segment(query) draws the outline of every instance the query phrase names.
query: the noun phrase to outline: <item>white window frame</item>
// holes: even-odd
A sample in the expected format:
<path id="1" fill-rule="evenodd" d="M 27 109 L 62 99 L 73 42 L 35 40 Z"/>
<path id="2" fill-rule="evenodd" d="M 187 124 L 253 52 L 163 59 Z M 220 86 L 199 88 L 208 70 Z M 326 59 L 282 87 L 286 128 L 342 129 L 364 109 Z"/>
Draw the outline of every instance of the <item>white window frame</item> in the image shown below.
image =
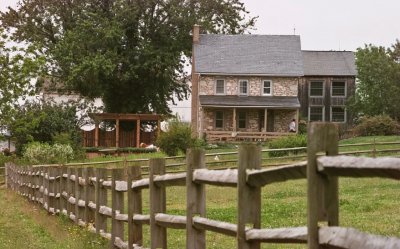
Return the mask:
<path id="1" fill-rule="evenodd" d="M 311 108 L 316 107 L 318 107 L 322 108 L 322 118 L 321 122 L 324 122 L 325 120 L 325 106 L 320 106 L 317 105 L 313 106 L 309 106 L 308 109 L 308 121 L 311 122 L 319 122 L 317 121 L 312 121 L 310 120 L 311 112 Z"/>
<path id="2" fill-rule="evenodd" d="M 343 98 L 347 97 L 347 81 L 343 80 L 332 80 L 331 85 L 331 97 L 338 98 Z M 344 95 L 342 96 L 333 96 L 333 83 L 335 82 L 339 82 L 344 83 Z"/>
<path id="3" fill-rule="evenodd" d="M 325 94 L 325 84 L 324 80 L 311 80 L 310 82 L 309 80 L 308 87 L 308 96 L 314 98 L 324 98 Z M 322 84 L 322 95 L 320 96 L 312 96 L 311 93 L 311 85 L 312 83 L 316 83 L 317 82 L 321 82 Z"/>
<path id="4" fill-rule="evenodd" d="M 249 81 L 245 79 L 240 79 L 238 82 L 238 95 L 243 96 L 248 96 L 249 94 Z M 246 93 L 242 93 L 241 90 L 241 82 L 246 82 L 246 88 L 247 92 Z"/>
<path id="5" fill-rule="evenodd" d="M 344 106 L 331 106 L 330 109 L 330 121 L 336 123 L 346 123 L 347 121 L 347 108 Z M 332 108 L 343 108 L 344 110 L 344 120 L 342 121 L 333 121 L 332 119 L 333 115 Z"/>
<path id="6" fill-rule="evenodd" d="M 261 91 L 261 95 L 266 96 L 272 96 L 273 94 L 273 84 L 272 80 L 263 80 L 262 83 Z M 270 93 L 265 93 L 264 91 L 265 87 L 265 83 L 268 82 L 270 83 Z"/>
<path id="7" fill-rule="evenodd" d="M 224 127 L 224 112 L 220 110 L 216 110 L 214 116 L 215 114 L 215 121 L 214 125 L 215 129 L 223 129 Z M 221 112 L 222 114 L 222 127 L 217 127 L 217 112 Z"/>
<path id="8" fill-rule="evenodd" d="M 219 79 L 215 79 L 215 85 L 214 89 L 215 95 L 226 95 L 226 86 L 225 79 L 217 78 Z M 217 90 L 217 82 L 219 81 L 223 81 L 223 93 L 218 93 Z"/>

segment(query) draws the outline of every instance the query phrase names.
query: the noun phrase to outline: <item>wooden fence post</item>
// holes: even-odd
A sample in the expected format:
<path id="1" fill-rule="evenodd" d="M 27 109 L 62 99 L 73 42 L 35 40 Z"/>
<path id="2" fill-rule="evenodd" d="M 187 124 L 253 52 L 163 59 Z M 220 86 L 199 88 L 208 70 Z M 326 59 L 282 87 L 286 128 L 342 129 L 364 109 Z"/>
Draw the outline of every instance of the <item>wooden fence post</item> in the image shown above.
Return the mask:
<path id="1" fill-rule="evenodd" d="M 48 186 L 47 190 L 48 202 L 48 212 L 51 213 L 55 213 L 55 199 L 56 195 L 55 190 L 55 175 L 54 173 L 55 169 L 52 165 L 51 167 L 47 167 L 47 182 Z"/>
<path id="2" fill-rule="evenodd" d="M 29 183 L 28 188 L 29 186 L 28 192 L 29 190 L 28 198 L 30 202 L 33 202 L 34 200 L 34 195 L 35 197 L 34 192 L 35 194 L 34 189 L 34 170 L 32 166 L 29 166 L 28 169 Z"/>
<path id="3" fill-rule="evenodd" d="M 74 206 L 70 201 L 70 197 L 72 197 L 74 195 L 75 191 L 75 183 L 71 178 L 74 172 L 72 167 L 68 167 L 67 170 L 67 215 L 69 218 L 74 214 L 75 210 L 74 211 Z"/>
<path id="4" fill-rule="evenodd" d="M 128 168 L 128 176 L 127 180 L 128 192 L 127 191 L 128 199 L 128 249 L 133 249 L 133 244 L 139 245 L 143 245 L 143 239 L 142 224 L 138 224 L 134 223 L 133 218 L 133 214 L 142 214 L 142 199 L 141 190 L 132 190 L 132 182 L 141 179 L 141 166 L 133 166 Z"/>
<path id="5" fill-rule="evenodd" d="M 54 168 L 55 185 L 54 189 L 55 197 L 55 202 L 54 209 L 55 213 L 60 213 L 61 211 L 61 198 L 62 200 L 61 191 L 61 183 L 62 175 L 61 166 L 58 166 Z"/>
<path id="6" fill-rule="evenodd" d="M 79 180 L 82 176 L 82 168 L 78 167 L 76 167 L 75 170 L 75 184 L 74 182 L 75 188 L 74 196 L 75 198 L 75 223 L 78 224 L 79 224 L 80 219 L 82 222 L 84 207 L 79 206 L 80 202 L 78 201 L 82 200 L 83 192 L 83 188 L 82 188 Z"/>
<path id="7" fill-rule="evenodd" d="M 254 144 L 244 144 L 239 147 L 238 179 L 238 185 L 237 189 L 238 193 L 238 229 L 237 233 L 238 247 L 240 249 L 260 249 L 260 242 L 248 242 L 246 239 L 246 227 L 259 229 L 261 225 L 261 187 L 252 187 L 248 185 L 246 181 L 247 176 L 246 169 L 261 169 L 261 147 Z"/>
<path id="8" fill-rule="evenodd" d="M 187 214 L 186 233 L 186 249 L 206 249 L 205 235 L 205 231 L 196 229 L 193 226 L 193 217 L 196 216 L 205 217 L 206 211 L 206 205 L 205 184 L 197 184 L 193 182 L 193 170 L 198 169 L 206 168 L 205 161 L 205 153 L 203 149 L 195 149 L 193 148 L 188 150 L 187 155 L 187 164 L 186 189 L 187 201 L 186 210 Z"/>
<path id="9" fill-rule="evenodd" d="M 155 215 L 158 213 L 166 213 L 166 192 L 164 187 L 157 186 L 154 182 L 154 177 L 157 175 L 161 175 L 165 174 L 165 159 L 161 158 L 150 159 L 150 174 L 149 178 L 150 198 L 150 225 L 151 245 L 151 249 L 160 249 L 158 248 L 167 249 L 166 228 L 160 226 L 156 224 Z"/>
<path id="10" fill-rule="evenodd" d="M 37 203 L 38 202 L 39 194 L 39 188 L 38 190 L 39 183 L 38 178 L 39 180 L 38 172 L 39 172 L 37 167 L 32 167 L 32 172 L 33 178 L 32 182 L 33 186 L 33 201 Z"/>
<path id="11" fill-rule="evenodd" d="M 88 223 L 94 223 L 95 217 L 95 213 L 92 207 L 90 207 L 90 204 L 94 204 L 95 202 L 95 188 L 93 183 L 91 179 L 94 177 L 94 168 L 92 167 L 89 167 L 85 168 L 83 173 L 85 181 L 84 190 L 85 208 L 84 221 Z"/>
<path id="12" fill-rule="evenodd" d="M 68 216 L 67 206 L 68 200 L 68 191 L 67 187 L 68 183 L 68 178 L 67 167 L 66 167 L 63 165 L 60 169 L 60 211 L 62 214 L 66 214 Z M 66 177 L 63 176 L 65 175 Z"/>
<path id="13" fill-rule="evenodd" d="M 317 158 L 317 153 L 323 152 L 329 155 L 338 155 L 338 133 L 337 128 L 333 123 L 311 122 L 308 127 L 308 135 L 307 158 L 308 162 L 307 167 L 307 194 L 308 204 L 307 208 L 308 218 L 308 249 L 319 249 L 318 228 L 318 221 L 327 221 L 329 226 L 338 226 L 338 214 L 339 210 L 338 191 L 338 177 L 328 177 L 318 173 L 316 160 Z"/>
<path id="14" fill-rule="evenodd" d="M 8 172 L 9 163 L 6 162 L 4 165 L 5 166 L 4 171 L 5 187 L 8 188 L 9 188 Z"/>
<path id="15" fill-rule="evenodd" d="M 107 231 L 107 217 L 106 217 L 99 212 L 101 206 L 107 206 L 107 190 L 102 186 L 103 181 L 107 180 L 107 169 L 105 168 L 96 168 L 96 183 L 95 187 L 96 197 L 96 206 L 95 219 L 95 223 L 96 233 L 99 234 L 102 232 L 106 233 Z"/>
<path id="16" fill-rule="evenodd" d="M 117 219 L 117 215 L 123 213 L 124 211 L 124 192 L 117 190 L 117 184 L 124 179 L 124 175 L 125 169 L 121 168 L 115 168 L 117 169 L 112 169 L 112 186 L 111 184 L 112 191 L 112 226 L 111 239 L 112 247 L 116 249 L 115 242 L 116 238 L 118 238 L 124 241 L 124 222 L 120 220 Z"/>
<path id="17" fill-rule="evenodd" d="M 50 167 L 46 166 L 44 168 L 43 187 L 44 185 L 43 192 L 43 199 L 44 197 L 43 205 L 45 209 L 49 212 L 49 204 L 50 200 L 49 195 L 49 187 L 50 183 L 49 178 L 49 168 Z"/>

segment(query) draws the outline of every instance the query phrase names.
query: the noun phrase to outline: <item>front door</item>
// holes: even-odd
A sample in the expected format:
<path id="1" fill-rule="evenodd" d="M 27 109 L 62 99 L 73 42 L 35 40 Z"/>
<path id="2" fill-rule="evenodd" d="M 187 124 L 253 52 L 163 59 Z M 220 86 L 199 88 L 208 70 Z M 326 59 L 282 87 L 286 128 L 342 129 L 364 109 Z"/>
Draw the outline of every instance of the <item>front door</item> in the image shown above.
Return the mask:
<path id="1" fill-rule="evenodd" d="M 274 132 L 274 110 L 267 110 L 267 132 Z"/>

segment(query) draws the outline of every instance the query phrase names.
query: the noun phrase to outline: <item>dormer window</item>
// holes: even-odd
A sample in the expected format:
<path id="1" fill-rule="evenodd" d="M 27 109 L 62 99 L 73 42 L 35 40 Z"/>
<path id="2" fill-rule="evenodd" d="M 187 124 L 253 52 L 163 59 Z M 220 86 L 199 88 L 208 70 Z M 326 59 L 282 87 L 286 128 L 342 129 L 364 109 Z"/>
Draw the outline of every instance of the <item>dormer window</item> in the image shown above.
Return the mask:
<path id="1" fill-rule="evenodd" d="M 215 94 L 220 95 L 224 95 L 225 93 L 225 81 L 222 79 L 217 79 L 215 85 Z"/>
<path id="2" fill-rule="evenodd" d="M 266 96 L 268 96 L 272 95 L 272 81 L 270 80 L 264 80 L 263 83 L 262 94 Z"/>
<path id="3" fill-rule="evenodd" d="M 246 80 L 239 80 L 239 95 L 248 95 L 248 81 Z"/>

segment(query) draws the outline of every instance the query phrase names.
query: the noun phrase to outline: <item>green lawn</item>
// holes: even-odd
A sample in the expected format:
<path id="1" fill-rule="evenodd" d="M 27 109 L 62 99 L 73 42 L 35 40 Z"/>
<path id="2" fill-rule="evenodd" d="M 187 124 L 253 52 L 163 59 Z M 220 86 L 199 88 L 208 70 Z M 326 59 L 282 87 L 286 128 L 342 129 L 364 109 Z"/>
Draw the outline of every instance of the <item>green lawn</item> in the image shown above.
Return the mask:
<path id="1" fill-rule="evenodd" d="M 29 203 L 26 199 L 7 189 L 0 187 L 0 249 L 17 249 L 21 248 L 28 249 L 97 249 L 108 248 L 108 241 L 105 240 L 87 231 L 60 217 L 49 215 L 42 207 Z"/>
<path id="2" fill-rule="evenodd" d="M 31 204 L 8 190 L 0 189 L 0 204 L 2 208 L 0 212 L 0 248 L 106 248 L 104 241 L 63 219 L 50 216 L 38 206 Z M 371 178 L 358 179 L 350 178 L 340 178 L 340 225 L 353 227 L 363 231 L 383 235 L 400 237 L 400 181 Z M 306 179 L 273 184 L 263 188 L 262 195 L 262 228 L 268 228 L 306 226 Z M 227 188 L 207 186 L 207 218 L 236 223 L 237 211 L 237 188 Z M 167 191 L 167 213 L 185 215 L 186 211 L 186 192 L 184 187 L 169 187 Z M 207 249 L 235 248 L 236 242 L 234 238 L 210 232 L 207 232 Z M 168 248 L 185 248 L 186 235 L 184 230 L 176 230 L 168 229 Z M 357 143 L 367 143 L 373 141 L 373 137 L 342 140 L 340 144 Z M 305 245 L 273 245 L 263 244 L 262 248 L 306 248 Z M 149 191 L 143 190 L 143 201 L 144 213 L 148 213 L 149 207 Z M 393 142 L 400 141 L 398 135 L 388 137 L 375 137 L 376 142 L 388 141 Z M 145 246 L 149 248 L 149 231 L 148 226 L 144 226 Z M 371 149 L 371 146 L 360 146 L 350 150 L 364 150 Z M 384 148 L 400 148 L 400 145 L 388 145 Z M 342 148 L 342 152 L 350 148 Z M 152 154 L 157 157 L 161 154 Z M 235 157 L 230 155 L 227 159 Z M 23 236 L 24 240 L 18 239 Z"/>
<path id="3" fill-rule="evenodd" d="M 366 232 L 383 235 L 400 237 L 400 181 L 384 180 L 377 178 L 356 179 L 352 178 L 340 178 L 340 226 L 353 227 Z M 297 180 L 265 186 L 262 191 L 262 228 L 268 228 L 306 226 L 306 180 Z M 235 188 L 227 188 L 207 186 L 207 218 L 236 223 L 237 211 L 237 193 Z M 186 199 L 184 195 L 185 189 L 181 187 L 172 187 L 167 189 L 167 213 L 185 215 Z M 207 249 L 235 248 L 235 238 L 228 237 L 207 231 Z M 168 242 L 169 248 L 185 248 L 185 232 L 168 229 Z M 277 245 L 263 244 L 263 248 L 306 248 L 305 245 Z M 148 213 L 148 200 L 144 197 L 144 212 Z M 145 235 L 147 247 L 149 245 L 148 236 Z M 147 196 L 148 192 L 144 191 L 142 196 Z"/>

